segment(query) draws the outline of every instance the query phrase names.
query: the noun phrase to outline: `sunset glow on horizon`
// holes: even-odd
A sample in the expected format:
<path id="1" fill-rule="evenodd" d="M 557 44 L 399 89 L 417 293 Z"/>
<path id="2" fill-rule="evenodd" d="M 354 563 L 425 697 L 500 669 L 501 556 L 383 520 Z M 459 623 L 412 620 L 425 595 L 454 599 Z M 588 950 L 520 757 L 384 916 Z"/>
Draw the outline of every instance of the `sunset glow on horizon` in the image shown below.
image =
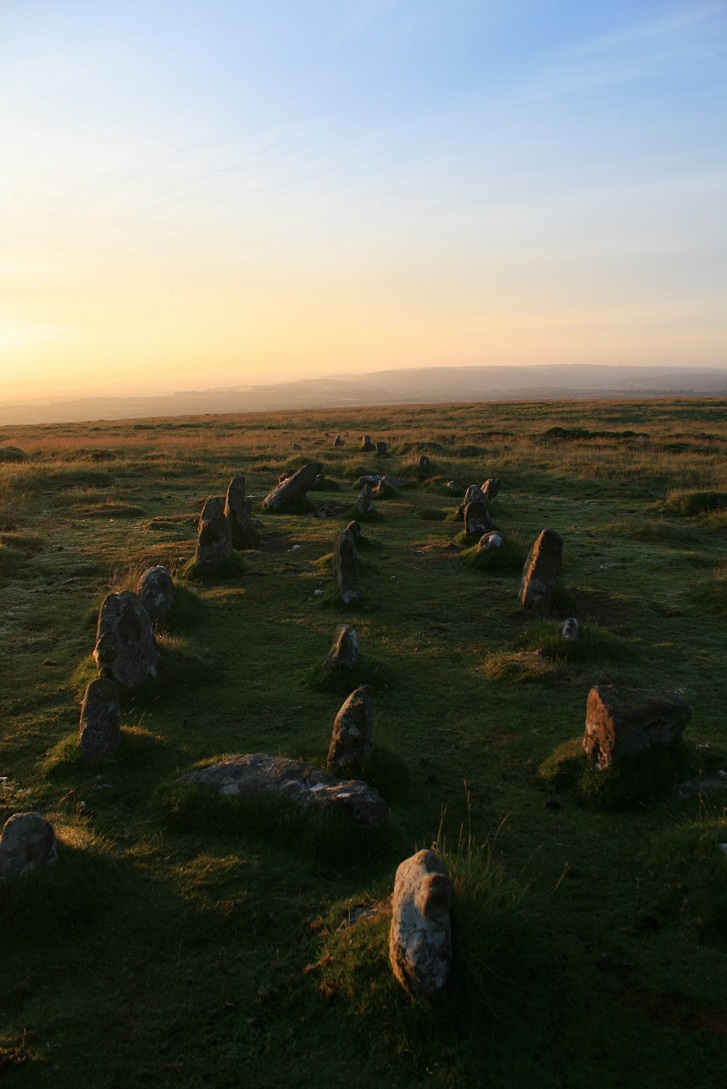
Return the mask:
<path id="1" fill-rule="evenodd" d="M 0 21 L 0 401 L 95 394 L 129 395 L 271 382 L 403 367 L 503 364 L 594 363 L 716 367 L 726 365 L 727 3 L 643 2 L 599 4 L 409 0 L 316 0 L 312 3 L 154 0 L 4 0 Z"/>

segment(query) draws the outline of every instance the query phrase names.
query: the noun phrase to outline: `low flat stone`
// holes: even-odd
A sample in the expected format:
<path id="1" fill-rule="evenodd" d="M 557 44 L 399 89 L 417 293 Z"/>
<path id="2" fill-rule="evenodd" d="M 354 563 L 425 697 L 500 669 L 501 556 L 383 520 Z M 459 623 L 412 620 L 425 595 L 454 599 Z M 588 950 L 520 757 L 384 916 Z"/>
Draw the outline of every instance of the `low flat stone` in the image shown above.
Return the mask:
<path id="1" fill-rule="evenodd" d="M 0 835 L 0 878 L 24 877 L 36 870 L 55 864 L 57 860 L 57 844 L 53 826 L 39 814 L 32 812 L 14 814 L 7 820 Z"/>
<path id="2" fill-rule="evenodd" d="M 361 685 L 349 695 L 339 710 L 335 719 L 327 760 L 327 768 L 332 771 L 339 771 L 345 769 L 354 774 L 362 774 L 365 766 L 373 750 L 373 735 L 370 702 L 371 689 L 369 685 Z"/>
<path id="3" fill-rule="evenodd" d="M 351 625 L 343 624 L 338 627 L 331 649 L 324 665 L 327 669 L 354 668 L 359 662 L 358 640 L 356 631 Z"/>
<path id="4" fill-rule="evenodd" d="M 84 755 L 92 759 L 107 759 L 113 756 L 118 748 L 121 736 L 120 730 L 121 720 L 118 689 L 113 681 L 102 676 L 90 682 L 86 689 L 81 707 L 78 744 Z"/>
<path id="5" fill-rule="evenodd" d="M 321 462 L 312 462 L 303 466 L 292 475 L 280 483 L 270 491 L 263 501 L 263 506 L 271 510 L 278 510 L 304 497 L 308 491 L 315 483 L 323 467 Z"/>
<path id="6" fill-rule="evenodd" d="M 150 619 L 137 596 L 131 590 L 107 595 L 102 604 L 99 614 L 96 643 L 93 656 L 97 667 L 103 677 L 110 677 L 120 688 L 131 689 L 139 687 L 157 674 L 159 653 Z"/>
<path id="7" fill-rule="evenodd" d="M 452 951 L 450 912 L 452 889 L 447 869 L 442 860 L 433 851 L 421 850 L 400 864 L 396 873 L 392 905 L 392 917 L 389 936 L 389 960 L 395 977 L 402 986 L 415 997 L 426 1000 L 431 998 L 448 983 L 451 971 Z"/>
<path id="8" fill-rule="evenodd" d="M 600 769 L 608 767 L 613 763 L 633 759 L 654 746 L 670 746 L 680 738 L 691 716 L 691 709 L 685 701 L 673 693 L 650 689 L 639 689 L 610 685 L 593 686 L 588 695 L 585 732 L 583 744 L 587 757 Z"/>
<path id="9" fill-rule="evenodd" d="M 554 529 L 546 528 L 540 534 L 534 543 L 524 564 L 520 593 L 520 602 L 524 610 L 534 617 L 545 617 L 549 614 L 557 580 L 562 568 L 563 539 Z"/>
<path id="10" fill-rule="evenodd" d="M 195 566 L 201 571 L 212 571 L 230 558 L 233 550 L 229 524 L 224 512 L 224 504 L 221 498 L 209 497 L 203 506 L 198 525 L 198 536 L 195 557 Z"/>
<path id="11" fill-rule="evenodd" d="M 177 781 L 219 794 L 244 797 L 277 796 L 284 797 L 304 810 L 344 818 L 364 827 L 374 828 L 384 823 L 389 815 L 386 803 L 375 790 L 359 780 L 340 780 L 318 766 L 304 761 L 258 753 L 230 756 L 219 763 L 182 776 Z"/>
<path id="12" fill-rule="evenodd" d="M 163 621 L 172 609 L 175 598 L 175 589 L 173 580 L 167 568 L 161 565 L 156 565 L 143 572 L 136 585 L 136 595 L 154 624 Z"/>

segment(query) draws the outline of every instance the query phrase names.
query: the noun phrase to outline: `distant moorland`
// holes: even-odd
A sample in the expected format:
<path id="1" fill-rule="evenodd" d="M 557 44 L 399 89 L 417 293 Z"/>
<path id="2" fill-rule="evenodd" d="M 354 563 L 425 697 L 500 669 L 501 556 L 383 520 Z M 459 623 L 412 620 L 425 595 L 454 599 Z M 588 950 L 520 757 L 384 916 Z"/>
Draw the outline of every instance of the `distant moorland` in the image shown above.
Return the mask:
<path id="1" fill-rule="evenodd" d="M 722 397 L 574 400 L 347 407 L 239 414 L 233 397 L 219 415 L 194 414 L 106 421 L 0 426 L 0 825 L 15 812 L 37 810 L 53 823 L 61 845 L 55 868 L 0 883 L 3 959 L 0 993 L 0 1071 L 16 1089 L 159 1087 L 525 1089 L 716 1089 L 727 1070 L 727 815 L 727 670 L 727 401 Z M 263 752 L 325 763 L 334 716 L 352 686 L 320 669 L 339 623 L 357 630 L 362 661 L 354 683 L 371 683 L 376 748 L 364 776 L 389 803 L 389 821 L 377 834 L 295 817 L 284 807 L 191 800 L 175 784 L 182 772 L 229 754 Z M 177 583 L 176 608 L 158 631 L 160 676 L 122 701 L 122 741 L 116 757 L 104 763 L 87 760 L 76 746 L 80 701 L 96 671 L 92 658 L 100 602 L 153 564 L 167 564 Z M 387 961 L 388 902 L 397 865 L 415 850 L 434 845 L 453 877 L 454 979 L 431 1006 L 413 1002 L 394 980 Z M 630 784 L 584 770 L 580 744 L 590 686 L 609 683 L 678 692 L 693 710 L 676 762 Z M 234 473 L 244 473 L 261 540 L 223 575 L 199 579 L 191 568 L 199 513 L 207 496 L 222 495 Z M 360 602 L 345 608 L 336 594 L 330 566 L 334 535 L 352 518 L 361 475 L 384 472 L 396 482 L 360 525 Z M 564 538 L 563 569 L 551 617 L 528 621 L 517 600 L 526 551 L 545 526 Z M 502 484 L 489 509 L 505 545 L 477 555 L 454 514 L 465 486 L 492 477 Z M 271 514 L 258 505 L 280 476 L 312 459 L 323 462 L 322 477 L 297 512 Z M 582 640 L 566 645 L 558 632 L 569 615 L 581 620 Z M 361 451 L 362 435 L 388 444 L 385 456 Z M 409 388 L 376 375 L 388 400 Z"/>

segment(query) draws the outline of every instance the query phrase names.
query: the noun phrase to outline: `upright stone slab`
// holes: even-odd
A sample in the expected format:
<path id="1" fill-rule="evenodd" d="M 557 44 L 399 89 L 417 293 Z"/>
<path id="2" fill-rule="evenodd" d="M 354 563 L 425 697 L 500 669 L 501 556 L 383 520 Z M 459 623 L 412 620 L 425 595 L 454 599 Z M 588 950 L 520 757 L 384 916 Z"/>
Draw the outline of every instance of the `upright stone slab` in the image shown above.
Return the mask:
<path id="1" fill-rule="evenodd" d="M 225 516 L 223 500 L 216 497 L 211 497 L 206 500 L 201 513 L 198 525 L 198 537 L 195 555 L 195 565 L 198 570 L 204 572 L 212 572 L 232 556 L 232 543 L 229 523 Z"/>
<path id="2" fill-rule="evenodd" d="M 24 877 L 36 870 L 53 865 L 57 860 L 57 844 L 53 826 L 39 814 L 32 812 L 14 814 L 7 820 L 0 835 L 0 878 Z"/>
<path id="3" fill-rule="evenodd" d="M 659 690 L 606 685 L 591 687 L 587 703 L 584 748 L 587 756 L 598 768 L 603 769 L 614 763 L 632 760 L 654 746 L 670 746 L 679 740 L 691 716 L 691 709 L 688 703 L 675 694 Z"/>
<path id="4" fill-rule="evenodd" d="M 387 456 L 387 446 L 386 442 L 382 441 L 376 441 L 376 451 L 377 455 L 382 456 Z"/>
<path id="5" fill-rule="evenodd" d="M 373 734 L 370 701 L 371 689 L 369 685 L 362 685 L 353 691 L 347 698 L 339 710 L 335 719 L 326 765 L 329 771 L 340 771 L 345 768 L 350 774 L 361 775 L 373 749 Z"/>
<path id="6" fill-rule="evenodd" d="M 484 495 L 487 500 L 494 499 L 500 491 L 500 480 L 497 478 L 488 478 L 483 484 L 481 488 Z"/>
<path id="7" fill-rule="evenodd" d="M 392 918 L 389 937 L 389 959 L 394 974 L 399 983 L 416 998 L 429 1000 L 448 983 L 451 974 L 452 952 L 450 912 L 452 889 L 447 869 L 438 855 L 431 851 L 422 850 L 400 864 L 397 870 L 392 901 Z"/>
<path id="8" fill-rule="evenodd" d="M 333 447 L 339 447 L 343 445 L 343 440 L 339 432 L 335 437 L 333 441 Z"/>
<path id="9" fill-rule="evenodd" d="M 360 515 L 364 515 L 370 512 L 373 507 L 373 497 L 371 485 L 367 482 L 357 498 L 356 505 L 356 513 Z"/>
<path id="10" fill-rule="evenodd" d="M 315 482 L 323 467 L 321 462 L 312 462 L 303 466 L 292 475 L 272 489 L 263 501 L 263 506 L 272 511 L 279 510 L 290 504 L 303 498 Z"/>
<path id="11" fill-rule="evenodd" d="M 245 797 L 276 796 L 284 798 L 302 809 L 347 820 L 367 828 L 376 828 L 383 824 L 389 815 L 385 800 L 371 787 L 359 780 L 341 780 L 316 765 L 299 760 L 259 753 L 230 756 L 219 763 L 182 776 L 177 782 L 223 795 Z"/>
<path id="12" fill-rule="evenodd" d="M 355 541 L 353 535 L 346 529 L 337 534 L 334 540 L 333 562 L 334 572 L 342 602 L 347 605 L 352 603 L 359 599 L 360 595 Z"/>
<path id="13" fill-rule="evenodd" d="M 173 580 L 167 568 L 161 565 L 156 565 L 143 572 L 136 585 L 136 595 L 153 623 L 161 622 L 167 617 L 173 606 L 175 598 L 175 589 Z"/>
<path id="14" fill-rule="evenodd" d="M 561 536 L 555 530 L 547 528 L 542 531 L 532 547 L 524 565 L 520 593 L 520 603 L 525 611 L 533 617 L 545 617 L 549 614 L 557 579 L 561 572 L 563 543 Z"/>
<path id="15" fill-rule="evenodd" d="M 580 636 L 580 626 L 577 617 L 569 617 L 564 622 L 561 629 L 561 639 L 565 641 L 574 642 L 578 640 Z"/>
<path id="16" fill-rule="evenodd" d="M 371 452 L 375 450 L 375 447 L 371 440 L 370 435 L 366 434 L 363 438 L 361 448 L 362 452 Z"/>
<path id="17" fill-rule="evenodd" d="M 418 464 L 420 469 L 424 469 L 429 468 L 430 464 L 430 458 L 426 455 L 420 455 Z"/>
<path id="18" fill-rule="evenodd" d="M 361 535 L 361 526 L 357 520 L 353 520 L 347 525 L 346 530 L 351 533 L 354 538 L 354 540 L 356 543 Z"/>
<path id="19" fill-rule="evenodd" d="M 255 548 L 259 542 L 259 535 L 253 524 L 252 513 L 252 500 L 245 496 L 246 485 L 245 476 L 237 475 L 231 479 L 226 495 L 224 511 L 230 530 L 232 548 L 236 550 Z"/>
<path id="20" fill-rule="evenodd" d="M 489 533 L 492 529 L 492 521 L 490 517 L 487 505 L 484 501 L 472 501 L 465 505 L 463 514 L 465 532 L 470 536 L 476 536 L 479 538 L 485 533 Z"/>
<path id="21" fill-rule="evenodd" d="M 130 591 L 108 594 L 102 604 L 99 615 L 94 660 L 102 676 L 110 678 L 122 689 L 138 688 L 157 674 L 159 653 L 150 619 L 136 595 Z"/>
<path id="22" fill-rule="evenodd" d="M 110 679 L 102 677 L 90 682 L 86 689 L 81 708 L 78 744 L 85 756 L 94 759 L 107 759 L 114 755 L 119 746 L 121 718 L 117 685 Z"/>
<path id="23" fill-rule="evenodd" d="M 324 664 L 325 668 L 332 669 L 351 669 L 358 665 L 359 657 L 357 633 L 353 627 L 347 624 L 338 626 L 330 652 Z"/>

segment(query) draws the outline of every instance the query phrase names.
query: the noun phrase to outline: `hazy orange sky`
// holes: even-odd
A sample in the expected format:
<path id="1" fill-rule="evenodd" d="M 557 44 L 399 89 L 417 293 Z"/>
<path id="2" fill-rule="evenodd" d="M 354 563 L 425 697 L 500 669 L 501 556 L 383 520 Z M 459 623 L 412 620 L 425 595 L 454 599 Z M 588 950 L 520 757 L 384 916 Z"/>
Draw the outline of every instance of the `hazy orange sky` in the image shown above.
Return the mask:
<path id="1" fill-rule="evenodd" d="M 237 2 L 230 0 L 2 0 L 0 27 L 0 401 L 96 393 L 146 393 L 325 376 L 393 367 L 567 362 L 724 366 L 727 328 L 726 222 L 727 218 L 727 5 L 723 3 L 599 3 L 352 0 Z"/>

